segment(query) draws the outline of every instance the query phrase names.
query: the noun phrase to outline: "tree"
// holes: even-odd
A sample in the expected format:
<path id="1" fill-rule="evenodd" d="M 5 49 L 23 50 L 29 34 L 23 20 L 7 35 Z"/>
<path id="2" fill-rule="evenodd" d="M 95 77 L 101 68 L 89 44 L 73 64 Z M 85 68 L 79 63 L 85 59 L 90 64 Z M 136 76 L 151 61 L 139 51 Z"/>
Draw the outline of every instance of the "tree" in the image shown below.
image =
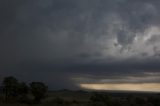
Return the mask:
<path id="1" fill-rule="evenodd" d="M 18 90 L 19 98 L 20 102 L 24 102 L 22 103 L 26 102 L 30 101 L 29 100 L 28 96 L 27 96 L 29 92 L 29 87 L 25 84 L 27 83 L 22 82 L 20 84 L 19 82 Z"/>
<path id="2" fill-rule="evenodd" d="M 41 103 L 41 101 L 45 96 L 47 91 L 47 87 L 44 83 L 40 82 L 32 82 L 30 85 L 31 93 L 33 94 L 34 98 L 35 101 L 39 103 L 40 101 Z"/>
<path id="3" fill-rule="evenodd" d="M 10 99 L 12 98 L 10 97 L 14 97 L 18 95 L 17 91 L 18 93 L 18 80 L 15 78 L 11 76 L 7 77 L 5 77 L 3 81 L 3 83 L 2 83 L 4 88 L 3 88 L 5 95 L 6 101 Z"/>
<path id="4" fill-rule="evenodd" d="M 28 94 L 29 90 L 29 87 L 25 84 L 27 83 L 22 82 L 20 83 L 19 84 L 18 88 L 18 92 L 20 95 L 24 95 Z"/>

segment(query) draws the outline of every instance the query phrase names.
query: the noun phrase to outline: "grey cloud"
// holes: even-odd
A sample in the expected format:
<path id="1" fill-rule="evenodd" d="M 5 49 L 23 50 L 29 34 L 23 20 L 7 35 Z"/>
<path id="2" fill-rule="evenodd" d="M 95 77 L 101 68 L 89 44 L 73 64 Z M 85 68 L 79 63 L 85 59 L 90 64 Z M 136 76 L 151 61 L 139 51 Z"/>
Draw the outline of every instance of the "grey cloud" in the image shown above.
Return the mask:
<path id="1" fill-rule="evenodd" d="M 115 74 L 120 75 L 132 76 L 134 74 L 138 75 L 139 73 L 146 72 L 156 72 L 160 69 L 159 64 L 159 47 L 159 32 L 157 32 L 155 36 L 153 29 L 153 33 L 147 41 L 144 40 L 152 27 L 156 27 L 159 28 L 159 6 L 160 2 L 157 0 L 133 0 L 135 1 L 127 0 L 66 0 L 38 0 L 34 1 L 22 0 L 0 0 L 0 15 L 1 13 L 0 22 L 0 47 L 2 52 L 0 54 L 1 59 L 0 61 L 1 65 L 0 67 L 2 76 L 12 74 L 25 79 L 29 78 L 37 80 L 40 78 L 45 77 L 41 80 L 47 81 L 51 86 L 54 83 L 61 88 L 67 86 L 71 88 L 74 84 L 70 78 L 77 75 L 86 75 L 90 74 L 94 76 L 96 75 L 101 77 L 103 75 L 110 76 L 114 79 Z M 54 80 L 59 79 L 59 84 Z M 48 76 L 52 81 L 47 80 Z M 127 74 L 129 71 L 132 75 Z M 61 76 L 58 78 L 55 76 Z M 36 74 L 38 71 L 39 75 Z"/>
<path id="2" fill-rule="evenodd" d="M 121 31 L 117 32 L 117 35 L 118 43 L 124 46 L 131 44 L 132 44 L 132 43 L 134 40 L 135 34 L 133 34 L 123 30 L 119 30 Z"/>
<path id="3" fill-rule="evenodd" d="M 155 43 L 159 42 L 160 38 L 160 35 L 151 35 L 153 36 L 149 39 L 148 39 L 147 43 L 151 44 L 155 44 Z"/>
<path id="4" fill-rule="evenodd" d="M 82 84 L 104 84 L 113 83 L 111 84 L 116 83 L 159 83 L 160 81 L 159 75 L 160 74 L 156 73 L 158 75 L 149 75 L 141 74 L 137 76 L 129 75 L 125 76 L 121 75 L 123 76 L 105 76 L 104 78 L 104 76 L 96 78 L 91 76 L 85 77 L 86 76 L 81 77 L 73 78 L 74 81 L 77 81 L 77 83 Z"/>

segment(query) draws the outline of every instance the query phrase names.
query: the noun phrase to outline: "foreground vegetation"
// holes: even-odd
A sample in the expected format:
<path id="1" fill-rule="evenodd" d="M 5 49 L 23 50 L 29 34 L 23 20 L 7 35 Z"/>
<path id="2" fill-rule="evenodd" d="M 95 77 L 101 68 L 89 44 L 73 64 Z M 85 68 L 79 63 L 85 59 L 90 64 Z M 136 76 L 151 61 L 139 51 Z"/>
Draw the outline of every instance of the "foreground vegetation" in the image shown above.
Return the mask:
<path id="1" fill-rule="evenodd" d="M 40 82 L 32 82 L 29 84 L 27 84 L 23 82 L 19 82 L 16 78 L 12 77 L 6 77 L 3 81 L 3 91 L 1 95 L 0 96 L 0 106 L 30 106 L 28 105 L 35 106 L 160 106 L 160 95 L 155 93 L 125 93 L 119 92 L 115 93 L 111 92 L 96 92 L 76 91 L 65 90 L 55 91 L 47 91 L 47 87 L 44 83 Z"/>
<path id="2" fill-rule="evenodd" d="M 42 99 L 44 99 L 46 96 L 47 91 L 47 87 L 44 83 L 40 82 L 32 82 L 29 84 L 24 83 L 26 82 L 21 82 L 19 81 L 14 77 L 11 76 L 9 77 L 4 78 L 3 83 L 2 81 L 1 93 L 2 91 L 1 98 L 1 102 L 8 103 L 24 103 L 28 104 L 35 103 L 41 103 Z"/>

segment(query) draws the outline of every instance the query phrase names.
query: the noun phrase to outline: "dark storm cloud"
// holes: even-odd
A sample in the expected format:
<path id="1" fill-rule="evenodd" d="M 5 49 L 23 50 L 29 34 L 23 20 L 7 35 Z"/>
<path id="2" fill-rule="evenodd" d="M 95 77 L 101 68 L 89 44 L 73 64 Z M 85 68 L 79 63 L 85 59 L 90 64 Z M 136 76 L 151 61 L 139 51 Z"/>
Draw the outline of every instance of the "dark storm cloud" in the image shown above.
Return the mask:
<path id="1" fill-rule="evenodd" d="M 0 55 L 1 60 L 0 61 L 1 76 L 14 75 L 26 80 L 30 79 L 43 80 L 54 88 L 61 88 L 65 87 L 72 88 L 75 82 L 71 79 L 73 78 L 86 75 L 99 76 L 101 80 L 106 76 L 110 76 L 109 78 L 113 80 L 117 75 L 121 80 L 123 76 L 132 76 L 140 74 L 145 77 L 145 72 L 150 72 L 157 73 L 160 68 L 159 53 L 160 49 L 159 36 L 160 35 L 159 28 L 160 9 L 158 0 L 91 0 L 33 0 L 0 0 L 0 46 L 1 50 Z M 159 78 L 155 80 L 150 80 L 154 82 L 159 82 Z"/>

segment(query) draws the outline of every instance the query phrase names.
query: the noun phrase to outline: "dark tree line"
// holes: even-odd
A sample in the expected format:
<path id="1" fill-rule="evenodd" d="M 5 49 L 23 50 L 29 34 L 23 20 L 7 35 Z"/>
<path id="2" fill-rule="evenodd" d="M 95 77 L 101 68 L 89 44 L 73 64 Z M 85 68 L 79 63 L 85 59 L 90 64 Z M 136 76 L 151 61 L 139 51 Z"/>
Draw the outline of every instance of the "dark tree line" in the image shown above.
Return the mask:
<path id="1" fill-rule="evenodd" d="M 35 103 L 40 103 L 43 98 L 45 98 L 47 91 L 47 87 L 44 83 L 40 82 L 33 82 L 27 85 L 25 82 L 19 82 L 15 77 L 11 76 L 7 77 L 6 76 L 3 80 L 2 84 L 4 96 L 5 102 L 14 102 L 16 101 L 24 103 L 34 102 Z"/>

